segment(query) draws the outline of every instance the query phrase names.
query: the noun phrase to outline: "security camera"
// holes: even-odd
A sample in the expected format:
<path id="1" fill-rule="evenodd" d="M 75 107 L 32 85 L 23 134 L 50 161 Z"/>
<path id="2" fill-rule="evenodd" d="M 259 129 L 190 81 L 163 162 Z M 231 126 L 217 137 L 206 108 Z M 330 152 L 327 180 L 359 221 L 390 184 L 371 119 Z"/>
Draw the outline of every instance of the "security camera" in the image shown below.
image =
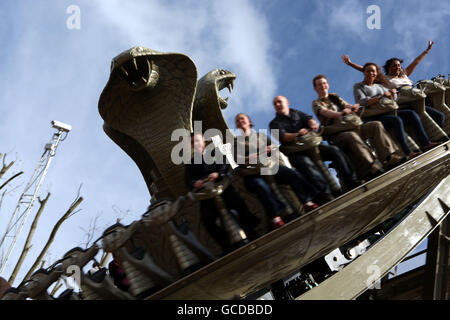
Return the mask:
<path id="1" fill-rule="evenodd" d="M 57 129 L 60 130 L 67 132 L 69 132 L 72 128 L 72 126 L 59 121 L 54 120 L 52 121 L 51 122 L 52 126 Z"/>

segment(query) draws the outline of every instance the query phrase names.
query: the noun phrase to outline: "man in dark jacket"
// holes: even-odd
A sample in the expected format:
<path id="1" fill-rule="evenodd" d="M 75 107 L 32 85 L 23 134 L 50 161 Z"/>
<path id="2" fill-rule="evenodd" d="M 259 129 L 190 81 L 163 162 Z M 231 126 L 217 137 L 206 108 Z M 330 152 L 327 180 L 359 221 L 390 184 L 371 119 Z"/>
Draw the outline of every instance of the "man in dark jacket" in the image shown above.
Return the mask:
<path id="1" fill-rule="evenodd" d="M 276 112 L 276 116 L 269 124 L 271 130 L 278 129 L 281 144 L 292 142 L 300 135 L 305 135 L 311 130 L 318 130 L 320 125 L 309 115 L 301 111 L 289 107 L 289 102 L 287 98 L 283 96 L 276 96 L 273 102 Z M 322 143 L 319 147 L 321 158 L 325 161 L 331 161 L 339 176 L 343 181 L 349 190 L 359 185 L 356 174 L 347 156 L 336 146 L 326 145 Z M 310 178 L 312 183 L 320 190 L 326 189 L 329 195 L 330 189 L 327 182 L 313 162 L 307 155 L 302 152 L 296 152 L 288 156 L 290 162 L 299 172 Z"/>
<path id="2" fill-rule="evenodd" d="M 185 182 L 188 188 L 195 191 L 204 187 L 205 180 L 213 182 L 219 182 L 228 173 L 230 166 L 222 157 L 222 161 L 218 161 L 220 152 L 216 152 L 215 161 L 211 164 L 205 163 L 205 142 L 202 134 L 193 134 L 191 137 L 191 145 L 193 146 L 194 154 L 190 164 L 185 164 Z M 260 220 L 251 214 L 245 203 L 235 190 L 231 184 L 221 195 L 228 210 L 235 210 L 239 214 L 238 219 L 249 240 L 253 240 L 257 236 L 254 230 Z M 222 248 L 225 254 L 233 250 L 228 241 L 228 235 L 222 226 L 218 226 L 216 222 L 219 217 L 218 209 L 213 199 L 209 199 L 200 201 L 201 213 L 201 219 L 206 229 L 213 238 Z"/>
<path id="3" fill-rule="evenodd" d="M 114 255 L 113 256 L 113 260 L 109 263 L 108 268 L 110 275 L 113 279 L 114 280 L 114 284 L 120 289 L 124 291 L 128 291 L 130 284 L 129 280 L 122 266 L 116 259 Z"/>

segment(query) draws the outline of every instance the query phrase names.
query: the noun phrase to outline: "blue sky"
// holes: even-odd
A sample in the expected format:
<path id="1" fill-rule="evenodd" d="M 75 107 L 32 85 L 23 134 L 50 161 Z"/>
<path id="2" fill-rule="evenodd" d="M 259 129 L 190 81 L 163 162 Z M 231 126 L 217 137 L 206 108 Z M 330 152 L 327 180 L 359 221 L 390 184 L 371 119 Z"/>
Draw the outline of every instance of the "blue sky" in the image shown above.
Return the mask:
<path id="1" fill-rule="evenodd" d="M 380 64 L 394 56 L 404 58 L 406 65 L 426 48 L 428 39 L 436 41 L 434 47 L 410 78 L 415 81 L 432 77 L 439 73 L 449 72 L 448 41 L 450 2 L 444 0 L 429 2 L 415 0 L 401 1 L 334 1 L 232 0 L 228 1 L 136 0 L 123 1 L 113 0 L 20 0 L 0 2 L 0 59 L 2 63 L 0 105 L 0 153 L 8 153 L 8 159 L 18 159 L 13 172 L 22 170 L 26 173 L 17 181 L 23 185 L 7 194 L 0 212 L 0 234 L 40 157 L 53 132 L 49 121 L 56 120 L 71 124 L 73 128 L 66 141 L 61 143 L 41 191 L 42 198 L 49 190 L 52 194 L 38 227 L 34 245 L 23 267 L 23 274 L 39 252 L 54 224 L 73 202 L 81 183 L 81 194 L 84 198 L 79 212 L 62 226 L 47 258 L 51 264 L 69 249 L 84 242 L 84 230 L 97 215 L 98 227 L 102 229 L 114 223 L 117 217 L 123 218 L 124 224 L 139 219 L 149 204 L 149 195 L 142 177 L 134 162 L 103 133 L 101 119 L 97 107 L 99 96 L 108 79 L 111 58 L 133 46 L 140 45 L 164 52 L 179 52 L 189 55 L 196 64 L 200 77 L 216 67 L 236 72 L 235 88 L 224 114 L 232 128 L 234 114 L 244 111 L 249 113 L 256 127 L 266 129 L 274 114 L 271 100 L 278 94 L 287 96 L 293 107 L 312 114 L 311 102 L 316 97 L 310 80 L 317 74 L 322 73 L 328 77 L 332 91 L 338 93 L 349 102 L 353 102 L 352 85 L 362 80 L 362 74 L 341 63 L 341 54 L 349 54 L 353 61 L 362 64 L 370 60 Z M 66 11 L 70 5 L 79 6 L 81 14 L 81 29 L 69 30 L 65 24 L 70 15 Z M 371 5 L 378 5 L 381 11 L 381 29 L 369 30 L 365 21 L 371 16 L 366 10 Z M 23 240 L 16 244 L 17 252 L 23 245 Z M 14 254 L 9 262 L 14 263 L 18 257 Z"/>

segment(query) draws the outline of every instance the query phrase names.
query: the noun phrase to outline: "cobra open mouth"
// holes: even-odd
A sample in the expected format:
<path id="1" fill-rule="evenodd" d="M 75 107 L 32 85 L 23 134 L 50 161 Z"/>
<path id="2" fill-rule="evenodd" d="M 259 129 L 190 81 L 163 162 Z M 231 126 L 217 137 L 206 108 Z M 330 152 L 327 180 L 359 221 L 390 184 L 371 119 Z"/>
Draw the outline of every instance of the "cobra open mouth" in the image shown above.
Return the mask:
<path id="1" fill-rule="evenodd" d="M 230 95 L 233 90 L 234 86 L 234 81 L 236 77 L 232 72 L 224 70 L 217 70 L 218 74 L 218 78 L 216 80 L 216 85 L 217 95 L 219 100 L 219 104 L 221 108 L 221 109 L 225 109 L 228 105 L 228 101 L 229 97 L 224 98 L 218 93 L 224 89 L 228 89 Z"/>
<path id="2" fill-rule="evenodd" d="M 146 56 L 137 56 L 124 62 L 118 67 L 118 71 L 122 79 L 126 81 L 130 86 L 133 90 L 138 91 L 147 87 L 154 86 L 158 77 L 157 66 Z"/>

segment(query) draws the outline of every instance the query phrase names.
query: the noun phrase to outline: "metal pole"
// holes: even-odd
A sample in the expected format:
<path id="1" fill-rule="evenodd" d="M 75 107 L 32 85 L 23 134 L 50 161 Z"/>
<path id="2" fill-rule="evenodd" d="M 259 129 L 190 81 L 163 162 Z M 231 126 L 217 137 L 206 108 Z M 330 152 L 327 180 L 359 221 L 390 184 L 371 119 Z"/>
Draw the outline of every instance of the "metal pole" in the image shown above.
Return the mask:
<path id="1" fill-rule="evenodd" d="M 32 177 L 27 184 L 24 191 L 19 199 L 18 203 L 6 229 L 1 241 L 0 242 L 0 246 L 1 248 L 7 236 L 10 232 L 13 226 L 13 221 L 14 223 L 17 214 L 20 209 L 22 203 L 26 203 L 21 200 L 26 196 L 30 196 L 25 193 L 31 188 L 31 187 L 38 176 L 42 166 L 43 166 L 43 162 L 44 156 L 47 151 L 45 151 L 40 160 L 38 165 L 33 174 Z"/>
<path id="2" fill-rule="evenodd" d="M 21 200 L 26 196 L 30 196 L 25 194 L 25 193 L 31 186 L 34 183 L 35 177 L 40 168 L 44 158 L 44 155 L 48 152 L 47 162 L 37 185 L 29 203 L 28 204 L 23 214 L 19 217 L 17 221 L 22 218 L 20 225 L 18 229 L 14 235 L 12 242 L 8 249 L 6 256 L 1 265 L 0 273 L 2 273 L 5 267 L 13 249 L 16 243 L 17 239 L 21 232 L 33 205 L 47 172 L 52 160 L 55 155 L 56 149 L 61 139 L 62 133 L 65 131 L 59 129 L 58 133 L 53 135 L 53 139 L 57 138 L 52 144 L 50 150 L 46 149 L 46 150 L 42 156 L 39 164 L 33 176 L 24 192 L 22 194 L 12 218 L 8 227 L 10 229 L 12 221 L 20 208 L 21 203 L 25 203 Z M 9 230 L 7 230 L 2 240 L 2 244 L 10 230 Z"/>

